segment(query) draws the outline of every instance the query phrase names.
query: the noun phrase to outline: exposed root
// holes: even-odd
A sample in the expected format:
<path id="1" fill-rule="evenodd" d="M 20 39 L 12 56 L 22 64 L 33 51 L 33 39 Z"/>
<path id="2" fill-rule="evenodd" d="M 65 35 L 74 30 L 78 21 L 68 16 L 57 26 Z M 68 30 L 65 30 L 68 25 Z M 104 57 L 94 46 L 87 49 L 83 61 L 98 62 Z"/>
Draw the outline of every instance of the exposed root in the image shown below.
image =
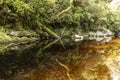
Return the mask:
<path id="1" fill-rule="evenodd" d="M 58 14 L 57 13 L 57 18 L 58 18 L 64 13 L 65 13 L 71 9 L 72 7 L 73 0 L 70 0 L 70 6 L 66 9 L 62 11 Z"/>
<path id="2" fill-rule="evenodd" d="M 63 67 L 67 70 L 66 74 L 69 80 L 73 80 L 70 76 L 70 72 L 69 74 L 70 70 L 66 65 L 65 65 L 59 61 L 58 60 L 57 58 L 56 61 L 59 65 Z"/>
<path id="3" fill-rule="evenodd" d="M 70 10 L 71 8 L 71 6 L 68 7 L 68 8 L 60 12 L 57 16 L 57 18 L 61 17 L 59 16 L 66 12 Z"/>

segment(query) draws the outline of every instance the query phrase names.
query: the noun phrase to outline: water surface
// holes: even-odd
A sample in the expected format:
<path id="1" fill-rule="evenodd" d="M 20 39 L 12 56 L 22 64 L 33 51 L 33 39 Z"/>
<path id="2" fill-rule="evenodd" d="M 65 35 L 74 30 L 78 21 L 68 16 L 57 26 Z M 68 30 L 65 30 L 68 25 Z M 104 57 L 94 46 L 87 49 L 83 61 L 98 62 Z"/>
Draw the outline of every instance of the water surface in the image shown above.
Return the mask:
<path id="1" fill-rule="evenodd" d="M 54 41 L 34 42 L 36 43 L 20 44 L 16 45 L 11 44 L 7 45 L 1 45 L 0 52 L 0 80 L 120 80 L 120 39 L 113 39 L 108 42 L 107 40 L 107 42 L 103 40 L 102 41 L 88 40 L 84 40 L 76 42 L 75 41 L 69 40 L 65 39 L 67 40 L 60 41 L 56 40 Z"/>

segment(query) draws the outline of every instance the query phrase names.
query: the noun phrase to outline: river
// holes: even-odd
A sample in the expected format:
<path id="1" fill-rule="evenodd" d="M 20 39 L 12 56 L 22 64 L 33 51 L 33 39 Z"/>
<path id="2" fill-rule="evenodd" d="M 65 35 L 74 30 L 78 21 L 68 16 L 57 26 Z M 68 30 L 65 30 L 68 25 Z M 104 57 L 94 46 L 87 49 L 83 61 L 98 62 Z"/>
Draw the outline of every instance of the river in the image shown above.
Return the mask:
<path id="1" fill-rule="evenodd" d="M 0 80 L 120 80 L 120 39 L 118 38 L 116 39 L 112 39 L 108 41 L 103 40 L 101 41 L 89 40 L 75 41 L 67 39 L 63 40 L 52 40 L 40 42 L 38 40 L 37 42 L 24 44 L 25 43 L 17 44 L 0 44 L 1 45 L 0 50 Z"/>

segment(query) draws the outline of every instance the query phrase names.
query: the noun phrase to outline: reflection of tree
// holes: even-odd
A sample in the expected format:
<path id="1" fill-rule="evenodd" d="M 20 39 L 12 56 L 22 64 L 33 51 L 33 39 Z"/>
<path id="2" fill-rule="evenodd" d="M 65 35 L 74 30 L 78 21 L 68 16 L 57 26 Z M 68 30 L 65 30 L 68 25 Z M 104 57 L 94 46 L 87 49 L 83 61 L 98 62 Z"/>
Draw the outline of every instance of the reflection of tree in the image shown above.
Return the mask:
<path id="1" fill-rule="evenodd" d="M 55 79 L 56 80 L 56 79 L 59 79 L 59 77 L 62 77 L 62 79 L 64 80 L 64 79 L 68 79 L 68 75 L 70 78 L 69 79 L 72 78 L 73 80 L 78 80 L 84 78 L 84 79 L 88 79 L 88 78 L 94 79 L 94 78 L 99 78 L 99 79 L 103 77 L 105 78 L 104 75 L 108 75 L 108 73 L 107 73 L 108 71 L 107 71 L 108 70 L 107 67 L 101 64 L 101 65 L 99 63 L 101 60 L 100 54 L 97 54 L 97 52 L 95 51 L 95 49 L 88 48 L 87 45 L 83 47 L 83 44 L 80 45 L 77 45 L 77 46 L 76 45 L 72 45 L 72 47 L 68 49 L 67 47 L 65 51 L 62 51 L 60 52 L 60 51 L 56 52 L 53 51 L 56 50 L 56 45 L 53 45 L 52 47 L 50 47 L 50 49 L 47 49 L 48 52 L 45 53 L 44 58 L 43 60 L 44 62 L 43 62 L 45 64 L 46 67 L 44 68 L 44 70 L 40 69 L 40 71 L 38 71 L 39 73 L 37 75 L 32 75 L 40 78 L 40 79 L 45 80 L 46 78 L 49 78 L 50 80 L 54 80 Z M 66 70 L 63 69 L 61 69 L 61 67 L 58 67 L 58 64 L 55 63 L 56 58 L 60 60 L 60 62 L 58 60 L 57 63 L 59 63 L 59 65 L 60 65 L 65 68 Z M 103 69 L 103 70 L 106 69 L 106 72 L 104 74 L 101 74 L 99 73 L 100 72 L 99 69 Z M 66 78 L 66 75 L 63 74 L 66 73 L 67 74 L 67 78 Z M 57 49 L 57 50 L 60 50 L 60 47 L 57 47 L 57 48 L 59 48 L 59 49 Z M 86 76 L 86 74 L 91 76 Z M 101 75 L 101 77 L 99 78 L 99 75 Z M 98 71 L 98 74 L 95 73 Z M 53 48 L 53 46 L 55 46 L 55 47 Z M 66 70 L 67 70 L 67 73 L 66 73 Z M 42 75 L 45 75 L 45 76 L 42 76 Z M 59 77 L 56 77 L 56 76 L 59 76 Z M 99 68 L 100 65 L 101 67 Z M 51 49 L 53 49 L 52 51 Z M 40 72 L 42 72 L 41 74 Z M 96 75 L 97 77 L 95 77 Z M 60 46 L 58 45 L 58 46 Z M 70 67 L 68 68 L 68 67 Z M 46 70 L 44 71 L 44 70 Z M 91 73 L 91 72 L 93 72 Z M 94 76 L 92 77 L 92 76 Z M 65 46 L 66 47 L 66 46 Z M 64 63 L 64 64 L 63 64 Z M 104 68 L 105 67 L 105 68 Z M 47 73 L 46 73 L 47 72 Z M 39 80 L 39 79 L 38 80 Z"/>
<path id="2" fill-rule="evenodd" d="M 69 69 L 70 77 L 74 80 L 84 79 L 91 80 L 97 79 L 98 80 L 112 80 L 110 75 L 108 66 L 105 63 L 104 65 L 104 61 L 112 57 L 113 52 L 116 51 L 114 46 L 112 45 L 115 45 L 117 49 L 119 49 L 120 45 L 113 42 L 108 43 L 108 44 L 104 44 L 104 47 L 103 44 L 99 45 L 93 45 L 99 47 L 99 48 L 91 48 L 88 46 L 93 44 L 90 44 L 90 41 L 87 41 L 87 44 L 84 40 L 79 46 L 77 42 L 76 44 L 78 45 L 72 45 L 72 47 L 68 48 L 67 47 L 65 51 L 61 51 L 60 47 L 57 47 L 59 51 L 55 52 L 53 51 L 56 50 L 56 45 L 54 45 L 48 49 L 46 50 L 49 51 L 45 53 L 47 54 L 46 56 L 47 58 L 44 57 L 44 58 L 46 65 L 45 69 L 48 69 L 44 71 L 43 70 L 38 71 L 40 72 L 42 71 L 42 73 L 38 73 L 37 75 L 32 75 L 38 77 L 41 79 L 45 80 L 47 78 L 51 79 L 49 80 L 54 80 L 54 78 L 59 79 L 59 77 L 63 77 L 61 78 L 63 79 L 68 79 L 62 74 L 66 73 L 67 68 L 69 67 Z M 64 68 L 67 67 L 65 71 L 63 71 L 65 70 L 60 68 L 62 67 L 58 67 L 58 65 L 59 64 L 55 64 L 55 60 L 56 58 L 60 60 L 60 64 L 59 65 L 64 66 Z M 109 46 L 105 48 L 106 45 Z M 41 75 L 45 75 L 45 77 L 43 76 Z M 49 67 L 46 66 L 50 65 L 49 66 Z M 119 52 L 114 52 L 117 53 Z M 49 58 L 48 56 L 49 54 Z M 47 74 L 46 72 L 47 70 Z M 56 77 L 57 75 L 58 77 Z M 52 49 L 54 50 L 51 50 Z"/>
<path id="3" fill-rule="evenodd" d="M 4 54 L 1 54 L 0 52 L 0 80 L 1 78 L 5 78 L 7 79 L 12 76 L 14 76 L 21 73 L 24 73 L 24 71 L 28 71 L 32 68 L 35 68 L 38 64 L 38 59 L 36 55 L 37 55 L 37 49 L 39 49 L 39 46 L 35 46 L 37 45 L 34 43 L 29 44 L 31 45 L 25 44 L 27 45 L 14 45 L 16 46 L 21 49 L 12 49 L 10 48 L 15 46 L 10 46 L 7 51 L 4 51 Z"/>
<path id="4" fill-rule="evenodd" d="M 70 69 L 65 65 L 59 61 L 58 60 L 57 58 L 56 61 L 60 66 L 64 67 L 67 71 L 67 73 L 66 74 L 69 80 L 73 80 L 72 79 L 70 76 Z"/>
<path id="5" fill-rule="evenodd" d="M 111 68 L 113 71 L 114 69 L 119 70 L 118 64 L 119 60 L 117 57 L 118 56 L 119 56 L 120 50 L 119 51 L 120 46 L 118 40 L 117 41 L 113 40 L 106 44 L 96 44 L 90 43 L 92 42 L 87 40 L 85 41 L 78 42 L 71 44 L 65 43 L 65 49 L 61 46 L 59 42 L 58 42 L 55 44 L 53 43 L 57 41 L 54 41 L 49 44 L 49 41 L 44 41 L 45 43 L 36 44 L 32 47 L 29 47 L 29 49 L 26 49 L 22 51 L 17 51 L 17 52 L 14 50 L 9 51 L 9 55 L 7 51 L 5 55 L 0 55 L 0 68 L 1 72 L 0 73 L 0 77 L 7 77 L 11 76 L 16 80 L 17 80 L 20 78 L 24 79 L 23 80 L 27 78 L 33 80 L 46 80 L 47 78 L 50 80 L 59 80 L 57 79 L 63 80 L 67 80 L 69 77 L 69 79 L 78 80 L 82 79 L 95 80 L 93 79 L 102 80 L 100 79 L 107 80 L 105 79 L 111 80 L 111 75 L 110 77 L 109 69 L 111 72 Z M 42 47 L 46 46 L 47 43 L 48 45 L 48 46 L 44 48 Z M 109 47 L 103 47 L 107 45 Z M 92 46 L 92 47 L 89 46 L 93 45 Z M 10 72 L 9 74 L 7 73 Z"/>

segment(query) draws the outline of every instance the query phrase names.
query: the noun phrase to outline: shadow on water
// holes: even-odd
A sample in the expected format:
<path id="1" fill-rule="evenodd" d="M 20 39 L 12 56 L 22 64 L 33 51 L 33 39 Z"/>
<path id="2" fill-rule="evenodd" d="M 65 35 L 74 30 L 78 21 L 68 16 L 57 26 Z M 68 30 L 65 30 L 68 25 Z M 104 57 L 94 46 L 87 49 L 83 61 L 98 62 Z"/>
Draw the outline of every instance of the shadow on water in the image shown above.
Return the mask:
<path id="1" fill-rule="evenodd" d="M 108 42 L 102 41 L 98 42 L 93 40 L 85 40 L 76 42 L 68 39 L 66 39 L 61 41 L 57 40 L 51 41 L 37 42 L 33 43 L 21 44 L 15 45 L 17 44 L 1 45 L 1 47 L 3 46 L 6 48 L 0 48 L 0 80 L 119 80 L 120 78 L 120 63 L 120 39 L 113 39 Z"/>

